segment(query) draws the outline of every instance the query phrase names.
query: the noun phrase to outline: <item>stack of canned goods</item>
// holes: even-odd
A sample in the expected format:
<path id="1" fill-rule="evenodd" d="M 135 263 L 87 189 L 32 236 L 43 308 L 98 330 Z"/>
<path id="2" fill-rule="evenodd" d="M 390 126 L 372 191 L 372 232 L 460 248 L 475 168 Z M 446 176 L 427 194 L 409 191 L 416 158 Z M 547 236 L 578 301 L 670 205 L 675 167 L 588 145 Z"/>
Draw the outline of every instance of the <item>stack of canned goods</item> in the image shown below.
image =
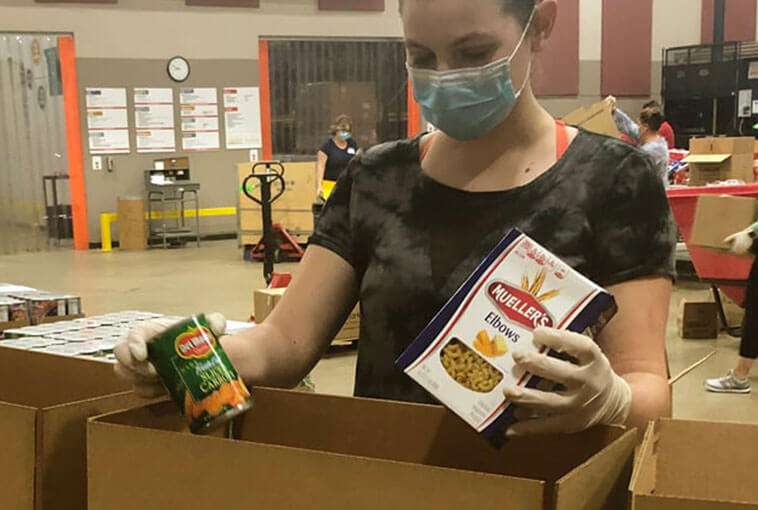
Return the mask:
<path id="1" fill-rule="evenodd" d="M 31 324 L 40 324 L 45 318 L 52 317 L 57 317 L 76 316 L 81 314 L 81 301 L 79 297 L 61 294 L 55 294 L 44 291 L 34 291 L 16 292 L 7 294 L 9 298 L 25 301 L 27 304 Z"/>
<path id="2" fill-rule="evenodd" d="M 0 341 L 0 346 L 28 350 L 32 350 L 61 355 L 92 358 L 107 362 L 115 362 L 113 350 L 118 341 L 126 335 L 129 330 L 143 322 L 158 318 L 180 321 L 182 317 L 167 317 L 157 313 L 137 311 L 126 311 L 92 317 L 6 330 L 4 334 L 4 339 Z"/>
<path id="3" fill-rule="evenodd" d="M 26 301 L 4 296 L 0 296 L 0 323 L 15 323 L 17 322 L 27 324 L 30 322 L 29 309 Z"/>

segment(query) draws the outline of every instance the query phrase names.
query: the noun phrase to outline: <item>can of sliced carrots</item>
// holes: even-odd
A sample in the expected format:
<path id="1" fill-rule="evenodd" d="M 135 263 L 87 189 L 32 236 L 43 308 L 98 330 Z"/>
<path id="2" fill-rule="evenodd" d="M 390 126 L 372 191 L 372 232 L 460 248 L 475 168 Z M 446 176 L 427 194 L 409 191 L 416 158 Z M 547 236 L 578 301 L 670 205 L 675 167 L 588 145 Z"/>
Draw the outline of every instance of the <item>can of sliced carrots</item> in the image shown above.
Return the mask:
<path id="1" fill-rule="evenodd" d="M 149 358 L 176 404 L 189 422 L 190 431 L 194 433 L 205 433 L 229 421 L 250 409 L 253 402 L 251 395 L 215 336 L 203 314 L 197 314 L 174 325 L 148 342 L 148 352 Z"/>

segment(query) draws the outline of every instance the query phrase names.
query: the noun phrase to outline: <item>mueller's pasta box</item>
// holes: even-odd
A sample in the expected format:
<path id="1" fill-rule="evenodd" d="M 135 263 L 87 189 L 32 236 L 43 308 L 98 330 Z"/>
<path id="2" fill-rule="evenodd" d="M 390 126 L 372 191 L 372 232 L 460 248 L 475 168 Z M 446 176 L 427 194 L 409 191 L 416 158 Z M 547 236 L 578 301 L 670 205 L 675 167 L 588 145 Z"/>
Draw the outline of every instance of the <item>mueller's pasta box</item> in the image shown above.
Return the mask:
<path id="1" fill-rule="evenodd" d="M 577 272 L 530 238 L 513 229 L 486 258 L 399 359 L 396 365 L 475 429 L 497 443 L 504 429 L 514 421 L 512 408 L 502 392 L 505 388 L 516 384 L 533 388 L 540 383 L 540 378 L 517 370 L 511 354 L 517 351 L 538 351 L 532 340 L 534 328 L 545 327 L 582 332 L 588 329 L 595 331 L 604 325 L 616 311 L 614 299 L 610 294 Z M 539 389 L 553 389 L 553 384 L 542 384 Z"/>

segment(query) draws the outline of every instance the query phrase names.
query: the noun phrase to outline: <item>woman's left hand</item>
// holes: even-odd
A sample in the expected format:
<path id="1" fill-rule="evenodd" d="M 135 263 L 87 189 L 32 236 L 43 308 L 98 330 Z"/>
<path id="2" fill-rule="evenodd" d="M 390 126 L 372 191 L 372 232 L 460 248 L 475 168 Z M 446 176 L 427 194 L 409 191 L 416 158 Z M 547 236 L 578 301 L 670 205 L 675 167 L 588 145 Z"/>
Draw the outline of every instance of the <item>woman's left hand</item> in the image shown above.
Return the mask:
<path id="1" fill-rule="evenodd" d="M 518 386 L 505 389 L 505 396 L 517 406 L 516 416 L 520 421 L 511 426 L 505 433 L 509 437 L 538 434 L 567 433 L 578 432 L 598 424 L 615 425 L 624 423 L 629 415 L 632 399 L 632 392 L 627 382 L 615 373 L 605 355 L 594 341 L 586 336 L 570 332 L 538 327 L 534 332 L 534 343 L 539 347 L 543 346 L 558 352 L 568 354 L 577 360 L 576 364 L 542 354 L 527 352 L 514 352 L 513 357 L 517 367 L 542 378 L 562 384 L 567 389 L 557 392 L 547 392 Z"/>

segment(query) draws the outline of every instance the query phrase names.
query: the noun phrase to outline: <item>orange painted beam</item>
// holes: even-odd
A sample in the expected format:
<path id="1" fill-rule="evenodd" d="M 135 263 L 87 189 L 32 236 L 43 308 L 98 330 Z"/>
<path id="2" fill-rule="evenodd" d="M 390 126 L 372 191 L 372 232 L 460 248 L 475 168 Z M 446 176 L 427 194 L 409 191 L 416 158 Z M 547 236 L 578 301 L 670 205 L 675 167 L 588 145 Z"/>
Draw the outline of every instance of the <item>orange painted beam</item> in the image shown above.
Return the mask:
<path id="1" fill-rule="evenodd" d="M 271 92 L 269 62 L 269 41 L 261 39 L 259 42 L 259 77 L 260 101 L 262 140 L 262 160 L 273 160 L 273 155 L 271 101 Z"/>
<path id="2" fill-rule="evenodd" d="M 407 131 L 408 137 L 414 137 L 423 131 L 422 124 L 422 117 L 420 108 L 414 97 L 412 85 L 411 81 L 409 79 L 407 86 Z"/>
<path id="3" fill-rule="evenodd" d="M 66 137 L 67 141 L 69 183 L 72 206 L 74 244 L 75 250 L 88 250 L 89 242 L 86 189 L 84 171 L 84 161 L 80 117 L 80 109 L 75 46 L 73 36 L 60 36 L 58 40 L 58 45 L 63 93 Z"/>

